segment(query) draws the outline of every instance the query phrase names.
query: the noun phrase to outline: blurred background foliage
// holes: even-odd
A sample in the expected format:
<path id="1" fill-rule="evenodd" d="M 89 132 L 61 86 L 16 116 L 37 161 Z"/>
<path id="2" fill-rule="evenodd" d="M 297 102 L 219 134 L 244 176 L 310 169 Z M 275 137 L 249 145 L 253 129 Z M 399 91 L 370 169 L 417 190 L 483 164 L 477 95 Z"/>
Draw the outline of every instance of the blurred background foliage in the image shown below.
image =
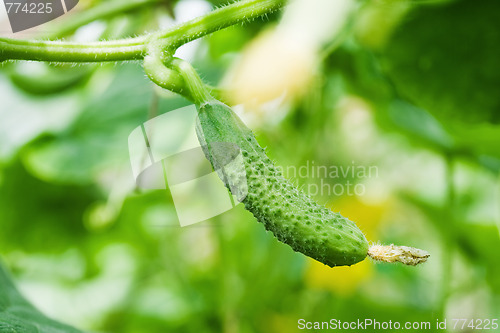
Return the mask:
<path id="1" fill-rule="evenodd" d="M 138 190 L 130 168 L 127 137 L 134 128 L 162 113 L 190 104 L 186 100 L 157 88 L 147 80 L 139 63 L 87 65 L 73 65 L 24 62 L 2 64 L 0 72 L 0 254 L 23 294 L 47 316 L 86 330 L 112 332 L 296 332 L 298 318 L 313 321 L 373 319 L 382 320 L 432 322 L 446 318 L 495 318 L 500 312 L 500 175 L 500 3 L 495 0 L 420 1 L 416 0 L 329 1 L 297 1 L 283 14 L 274 14 L 242 26 L 234 26 L 182 47 L 177 55 L 191 61 L 208 83 L 219 86 L 218 94 L 236 108 L 274 160 L 285 168 L 315 165 L 375 167 L 377 172 L 368 177 L 356 173 L 323 179 L 296 177 L 295 182 L 309 192 L 312 186 L 360 184 L 364 190 L 357 194 L 310 193 L 320 202 L 354 220 L 371 241 L 420 247 L 432 253 L 429 262 L 419 267 L 377 264 L 367 260 L 351 267 L 329 268 L 292 250 L 277 241 L 240 206 L 207 221 L 180 229 L 169 190 Z M 82 1 L 74 13 L 22 34 L 22 38 L 68 38 L 76 40 L 111 39 L 140 34 L 200 15 L 224 2 L 199 0 L 138 1 L 126 8 L 117 1 Z M 295 12 L 304 4 L 310 11 Z M 91 10 L 105 6 L 107 12 Z"/>

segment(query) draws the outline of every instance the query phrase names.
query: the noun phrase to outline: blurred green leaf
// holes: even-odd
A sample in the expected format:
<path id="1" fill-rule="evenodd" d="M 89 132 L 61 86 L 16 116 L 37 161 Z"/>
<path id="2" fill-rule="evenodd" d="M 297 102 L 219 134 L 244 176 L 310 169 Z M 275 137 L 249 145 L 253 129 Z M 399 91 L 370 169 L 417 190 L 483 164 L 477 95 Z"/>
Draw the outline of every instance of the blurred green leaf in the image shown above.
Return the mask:
<path id="1" fill-rule="evenodd" d="M 0 187 L 0 236 L 1 252 L 19 248 L 26 252 L 53 252 L 62 251 L 83 241 L 86 234 L 82 221 L 82 216 L 85 209 L 97 196 L 97 191 L 91 186 L 87 187 L 71 186 L 58 186 L 54 184 L 43 182 L 26 172 L 20 163 L 16 163 L 3 170 L 4 179 Z"/>
<path id="2" fill-rule="evenodd" d="M 443 150 L 449 150 L 453 148 L 455 144 L 454 139 L 442 126 L 434 117 L 424 110 L 418 108 L 404 101 L 396 100 L 388 107 L 388 115 L 394 124 L 415 137 L 419 140 L 424 141 L 430 144 L 438 147 Z"/>
<path id="3" fill-rule="evenodd" d="M 16 87 L 29 94 L 38 95 L 42 96 L 61 93 L 65 91 L 82 85 L 88 81 L 96 66 L 75 67 L 71 67 L 67 65 L 51 66 L 43 64 L 38 64 L 39 73 L 33 71 L 24 63 L 16 64 L 10 68 L 9 75 L 11 81 Z M 43 71 L 39 68 L 42 67 Z"/>
<path id="4" fill-rule="evenodd" d="M 41 179 L 65 183 L 89 183 L 97 177 L 100 171 L 119 165 L 128 165 L 128 136 L 134 128 L 140 125 L 147 120 L 149 107 L 151 103 L 152 91 L 150 84 L 145 80 L 141 69 L 134 65 L 120 67 L 107 89 L 88 101 L 80 115 L 68 129 L 59 135 L 37 141 L 26 150 L 23 157 L 28 169 Z"/>
<path id="5" fill-rule="evenodd" d="M 212 35 L 207 38 L 210 46 L 209 50 L 211 58 L 217 61 L 222 57 L 228 53 L 232 52 L 236 52 L 240 50 L 244 47 L 245 43 L 252 37 L 251 32 L 246 25 L 245 27 L 239 26 L 232 26 L 232 27 L 222 30 Z"/>
<path id="6" fill-rule="evenodd" d="M 81 331 L 67 325 L 58 322 L 48 318 L 31 305 L 28 301 L 26 301 L 16 288 L 2 265 L 0 265 L 0 331 L 5 333 L 9 332 L 22 333 L 77 333 Z"/>
<path id="7" fill-rule="evenodd" d="M 439 153 L 450 154 L 468 159 L 495 173 L 500 172 L 500 150 L 497 145 L 500 140 L 500 125 L 486 122 L 476 123 L 462 119 L 458 109 L 456 115 L 444 116 L 431 108 L 427 108 L 417 97 L 410 98 L 399 90 L 408 88 L 395 86 L 387 78 L 381 68 L 380 60 L 371 52 L 353 41 L 348 41 L 342 45 L 338 51 L 328 56 L 325 62 L 326 72 L 330 77 L 340 72 L 344 80 L 347 92 L 362 96 L 374 109 L 377 123 L 383 130 L 391 132 L 396 131 L 405 134 L 414 144 L 435 150 Z M 408 86 L 418 86 L 425 90 L 427 85 L 416 75 L 411 83 L 408 78 Z M 454 94 L 453 87 L 443 86 L 448 94 Z M 491 87 L 490 96 L 496 96 Z M 414 69 L 404 67 L 409 72 Z M 382 64 L 388 60 L 382 58 Z M 439 76 L 436 80 L 442 80 Z"/>
<path id="8" fill-rule="evenodd" d="M 489 268 L 485 273 L 486 277 L 490 283 L 490 285 L 495 291 L 500 291 L 500 265 L 498 265 L 499 261 L 497 254 L 493 249 L 500 249 L 500 234 L 497 226 L 485 225 L 469 225 L 463 230 L 463 234 L 459 242 L 459 243 L 472 261 L 477 265 L 482 265 Z"/>
<path id="9" fill-rule="evenodd" d="M 128 137 L 134 129 L 150 118 L 166 111 L 178 108 L 186 105 L 187 101 L 179 97 L 162 100 L 158 109 L 155 114 L 151 113 L 153 90 L 151 84 L 145 79 L 142 69 L 134 64 L 119 67 L 108 87 L 96 97 L 89 99 L 87 104 L 83 106 L 80 115 L 67 130 L 55 136 L 42 138 L 29 146 L 23 154 L 23 160 L 30 171 L 38 177 L 47 181 L 76 184 L 88 184 L 107 171 L 114 172 L 118 169 L 130 166 L 128 144 Z"/>
<path id="10" fill-rule="evenodd" d="M 415 6 L 400 26 L 396 28 L 381 57 L 385 70 L 401 94 L 417 105 L 431 112 L 444 122 L 480 123 L 485 122 L 500 123 L 500 100 L 497 95 L 500 84 L 500 67 L 498 63 L 500 56 L 500 4 L 497 0 L 469 1 L 463 0 L 440 4 Z"/>
<path id="11" fill-rule="evenodd" d="M 402 197 L 408 202 L 412 204 L 428 217 L 428 218 L 440 232 L 442 236 L 450 240 L 452 245 L 456 245 L 466 256 L 469 261 L 474 263 L 474 267 L 481 267 L 488 268 L 486 275 L 491 287 L 500 292 L 500 279 L 498 274 L 500 269 L 497 251 L 493 250 L 500 248 L 500 234 L 497 226 L 493 224 L 488 225 L 467 223 L 462 215 L 440 207 L 437 207 L 409 194 L 402 194 Z M 453 248 L 447 248 L 446 251 L 453 251 Z"/>

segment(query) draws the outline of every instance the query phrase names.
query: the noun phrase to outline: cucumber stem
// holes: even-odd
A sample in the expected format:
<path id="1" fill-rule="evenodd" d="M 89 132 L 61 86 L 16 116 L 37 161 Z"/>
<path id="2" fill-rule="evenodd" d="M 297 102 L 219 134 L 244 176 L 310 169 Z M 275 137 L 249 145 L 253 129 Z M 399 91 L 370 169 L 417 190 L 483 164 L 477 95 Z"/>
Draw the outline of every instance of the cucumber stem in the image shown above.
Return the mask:
<path id="1" fill-rule="evenodd" d="M 183 77 L 176 70 L 169 68 L 166 64 L 172 59 L 171 55 L 163 51 L 158 43 L 151 43 L 148 48 L 148 52 L 144 59 L 143 64 L 144 70 L 149 79 L 159 86 L 171 91 L 182 95 L 191 100 L 192 100 L 191 96 L 187 94 L 184 88 L 185 84 Z"/>
<path id="2" fill-rule="evenodd" d="M 170 63 L 172 67 L 176 69 L 180 74 L 184 80 L 185 87 L 194 102 L 198 105 L 202 105 L 209 102 L 216 100 L 211 94 L 209 89 L 204 83 L 196 71 L 189 62 L 183 60 L 178 58 L 172 58 Z"/>

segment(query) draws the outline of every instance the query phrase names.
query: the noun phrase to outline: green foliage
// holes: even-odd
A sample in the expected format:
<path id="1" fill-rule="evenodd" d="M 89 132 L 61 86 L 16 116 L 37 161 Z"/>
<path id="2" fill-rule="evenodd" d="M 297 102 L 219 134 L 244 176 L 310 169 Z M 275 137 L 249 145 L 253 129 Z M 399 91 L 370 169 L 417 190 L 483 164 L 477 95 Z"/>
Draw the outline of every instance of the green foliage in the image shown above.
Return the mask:
<path id="1" fill-rule="evenodd" d="M 0 237 L 3 251 L 14 251 L 19 248 L 27 252 L 54 252 L 63 251 L 74 244 L 78 244 L 86 233 L 81 221 L 82 214 L 95 197 L 93 187 L 77 186 L 59 186 L 53 183 L 48 183 L 33 177 L 18 163 L 3 169 L 3 180 L 0 193 L 0 219 L 2 223 L 2 230 Z M 62 206 L 60 202 L 66 202 Z"/>
<path id="2" fill-rule="evenodd" d="M 128 156 L 123 153 L 127 151 L 128 134 L 139 124 L 147 120 L 147 113 L 143 112 L 148 109 L 152 101 L 152 92 L 148 83 L 143 79 L 143 75 L 138 67 L 128 65 L 116 75 L 111 74 L 108 78 L 111 82 L 104 91 L 100 92 L 97 98 L 82 107 L 78 115 L 71 125 L 62 132 L 49 137 L 43 138 L 32 144 L 31 148 L 24 153 L 24 161 L 29 169 L 39 177 L 46 180 L 67 183 L 87 184 L 93 181 L 98 172 L 128 161 Z M 127 98 L 123 98 L 123 93 L 127 90 Z"/>
<path id="3" fill-rule="evenodd" d="M 46 83 L 57 83 L 57 89 L 35 83 L 35 72 L 21 78 L 34 79 L 21 84 L 12 72 L 25 74 L 20 63 L 3 62 L 0 73 L 0 253 L 24 294 L 49 316 L 93 332 L 223 332 L 297 332 L 297 318 L 326 322 L 333 317 L 345 322 L 365 318 L 398 321 L 434 321 L 448 316 L 486 318 L 500 312 L 498 191 L 500 166 L 498 102 L 498 1 L 463 1 L 364 1 L 353 14 L 354 26 L 368 8 L 375 6 L 381 16 L 373 17 L 368 32 L 381 26 L 387 35 L 385 47 L 372 47 L 346 27 L 342 38 L 320 52 L 316 75 L 297 97 L 285 95 L 285 101 L 255 112 L 247 107 L 242 116 L 276 165 L 299 168 L 308 165 L 377 167 L 377 175 L 368 179 L 353 175 L 321 178 L 296 176 L 290 182 L 307 193 L 311 188 L 361 183 L 367 190 L 361 197 L 320 192 L 310 195 L 355 222 L 370 240 L 423 247 L 431 253 L 430 262 L 418 268 L 362 262 L 351 267 L 330 268 L 296 253 L 266 232 L 242 206 L 194 226 L 180 228 L 170 190 L 136 190 L 128 158 L 127 138 L 131 130 L 157 115 L 187 105 L 189 101 L 153 87 L 138 63 L 91 66 L 79 65 L 68 72 L 58 71 L 67 65 L 50 65 Z M 195 48 L 193 64 L 205 80 L 214 85 L 226 78 L 252 39 L 261 31 L 271 28 L 280 15 L 272 14 L 268 22 L 257 20 L 209 35 Z M 19 324 L 17 331 L 74 332 L 44 317 L 15 292 L 2 269 L 0 273 L 0 331 L 13 331 L 12 325 Z M 97 18 L 106 31 L 98 38 L 108 40 L 157 31 L 158 23 L 170 19 L 163 5 L 149 4 L 147 9 Z M 15 47 L 17 56 L 39 56 L 67 60 L 67 50 L 46 48 L 48 42 L 32 53 L 24 46 Z M 107 59 L 143 57 L 145 48 L 132 46 L 130 54 L 118 48 L 111 49 Z M 84 49 L 92 56 L 105 57 L 105 48 Z M 69 46 L 74 35 L 65 31 L 63 45 Z M 0 59 L 6 59 L 4 39 L 0 39 Z M 196 25 L 186 24 L 189 38 L 194 36 Z"/>
<path id="4" fill-rule="evenodd" d="M 401 24 L 395 31 L 383 51 L 384 67 L 399 92 L 405 97 L 436 115 L 441 121 L 450 122 L 481 123 L 485 122 L 500 123 L 500 103 L 496 95 L 500 81 L 500 68 L 497 63 L 500 53 L 500 39 L 498 2 L 494 0 L 487 0 L 480 3 L 473 1 L 455 1 L 451 3 L 422 6 L 411 11 Z"/>
<path id="5" fill-rule="evenodd" d="M 81 331 L 48 318 L 41 313 L 22 297 L 16 288 L 2 265 L 0 265 L 0 331 L 3 332 L 29 333 L 33 332 L 46 333 L 77 333 Z"/>
<path id="6" fill-rule="evenodd" d="M 44 73 L 35 74 L 24 72 L 18 68 L 14 67 L 10 74 L 10 80 L 18 88 L 29 94 L 36 95 L 45 95 L 62 93 L 66 90 L 73 88 L 84 82 L 91 74 L 93 68 L 71 68 L 68 66 L 52 67 L 54 66 L 46 66 Z"/>

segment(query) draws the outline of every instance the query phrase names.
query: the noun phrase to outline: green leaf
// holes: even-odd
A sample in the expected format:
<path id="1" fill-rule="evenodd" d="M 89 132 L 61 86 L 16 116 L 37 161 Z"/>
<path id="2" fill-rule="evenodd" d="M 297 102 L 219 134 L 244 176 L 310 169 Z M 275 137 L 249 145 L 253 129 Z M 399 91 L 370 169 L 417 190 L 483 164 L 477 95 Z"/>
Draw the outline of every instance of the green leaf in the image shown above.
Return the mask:
<path id="1" fill-rule="evenodd" d="M 21 90 L 29 94 L 43 96 L 61 93 L 84 84 L 90 77 L 96 68 L 95 66 L 77 67 L 71 67 L 67 65 L 51 66 L 38 63 L 34 69 L 30 66 L 25 66 L 25 63 L 20 63 L 13 67 L 8 69 L 9 77 L 14 85 Z"/>
<path id="2" fill-rule="evenodd" d="M 382 55 L 383 67 L 394 83 L 398 92 L 418 106 L 431 112 L 443 121 L 451 123 L 500 123 L 500 100 L 497 95 L 500 84 L 500 68 L 498 59 L 500 59 L 500 2 L 493 0 L 478 1 L 457 1 L 439 5 L 423 5 L 415 8 L 394 32 Z"/>
<path id="3" fill-rule="evenodd" d="M 423 142 L 427 142 L 444 150 L 448 150 L 453 148 L 455 144 L 454 139 L 445 130 L 438 121 L 427 112 L 403 101 L 396 100 L 388 107 L 388 115 L 394 124 L 409 133 L 410 133 Z"/>
<path id="4" fill-rule="evenodd" d="M 82 112 L 69 129 L 56 136 L 49 138 L 44 138 L 33 143 L 24 151 L 23 160 L 29 170 L 40 179 L 62 183 L 87 184 L 97 177 L 101 171 L 128 163 L 128 153 L 127 140 L 128 136 L 133 129 L 147 120 L 149 105 L 151 101 L 152 89 L 148 82 L 144 80 L 142 70 L 133 66 L 123 66 L 118 70 L 109 87 L 99 96 L 94 96 L 82 108 Z"/>
<path id="5" fill-rule="evenodd" d="M 55 253 L 63 251 L 72 246 L 78 246 L 86 239 L 87 231 L 82 222 L 82 214 L 91 203 L 100 197 L 93 186 L 58 185 L 42 181 L 32 176 L 17 162 L 3 169 L 4 180 L 0 186 L 0 242 L 2 251 L 14 251 L 21 248 L 26 253 L 39 252 Z"/>
<path id="6" fill-rule="evenodd" d="M 49 318 L 44 315 L 35 308 L 26 300 L 23 297 L 16 288 L 10 277 L 1 264 L 0 267 L 0 332 L 25 333 L 77 333 L 81 331 L 67 325 L 60 323 Z"/>
<path id="7" fill-rule="evenodd" d="M 115 173 L 118 168 L 129 167 L 128 135 L 137 127 L 156 114 L 149 114 L 153 91 L 150 83 L 144 79 L 144 74 L 141 68 L 133 64 L 123 66 L 116 70 L 116 74 L 108 88 L 98 96 L 93 96 L 82 108 L 82 112 L 69 129 L 55 136 L 42 138 L 31 144 L 23 153 L 22 159 L 29 171 L 37 177 L 46 181 L 67 184 L 89 184 L 107 172 Z M 172 98 L 159 101 L 158 112 L 162 113 L 186 105 L 185 101 L 178 98 Z"/>

